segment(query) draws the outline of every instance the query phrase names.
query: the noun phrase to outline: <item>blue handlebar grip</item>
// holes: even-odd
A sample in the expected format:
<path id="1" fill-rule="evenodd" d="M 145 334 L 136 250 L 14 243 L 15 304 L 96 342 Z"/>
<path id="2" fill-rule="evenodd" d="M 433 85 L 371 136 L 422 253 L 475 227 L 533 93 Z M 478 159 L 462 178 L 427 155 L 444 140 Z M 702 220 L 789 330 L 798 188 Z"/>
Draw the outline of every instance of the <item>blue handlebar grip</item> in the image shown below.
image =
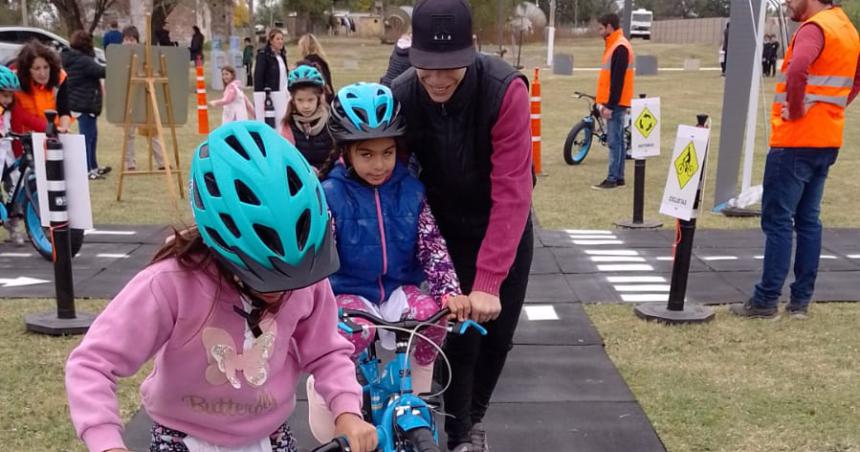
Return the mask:
<path id="1" fill-rule="evenodd" d="M 354 332 L 350 326 L 343 322 L 338 322 L 338 328 L 346 333 L 350 334 L 354 334 Z"/>
<path id="2" fill-rule="evenodd" d="M 472 327 L 482 335 L 487 335 L 487 330 L 482 326 L 476 322 L 472 320 L 467 320 L 462 323 L 460 329 L 459 334 L 463 334 L 467 331 L 469 327 Z"/>

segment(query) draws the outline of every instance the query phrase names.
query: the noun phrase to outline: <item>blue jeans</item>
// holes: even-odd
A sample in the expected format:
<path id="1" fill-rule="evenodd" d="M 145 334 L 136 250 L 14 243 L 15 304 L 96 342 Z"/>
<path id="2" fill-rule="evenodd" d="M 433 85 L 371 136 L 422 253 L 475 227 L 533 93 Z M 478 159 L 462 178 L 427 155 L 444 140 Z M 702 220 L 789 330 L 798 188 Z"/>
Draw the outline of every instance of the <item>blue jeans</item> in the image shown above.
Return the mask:
<path id="1" fill-rule="evenodd" d="M 613 113 L 611 118 L 607 122 L 607 144 L 609 148 L 609 166 L 607 180 L 611 182 L 615 182 L 625 179 L 624 170 L 626 152 L 624 140 L 624 132 L 626 112 L 626 107 L 616 107 L 612 109 Z"/>
<path id="2" fill-rule="evenodd" d="M 97 136 L 98 136 L 97 129 L 97 117 L 83 112 L 77 119 L 80 133 L 84 136 L 86 145 L 87 163 L 88 170 L 91 171 L 98 168 L 96 156 Z"/>
<path id="3" fill-rule="evenodd" d="M 791 308 L 805 308 L 812 298 L 821 253 L 822 229 L 820 218 L 820 205 L 829 168 L 837 160 L 838 148 L 772 148 L 768 154 L 764 173 L 761 226 L 766 238 L 761 282 L 755 286 L 754 303 L 759 308 L 776 307 L 790 267 L 792 247 L 792 230 L 796 231 L 797 239 L 794 268 L 795 281 L 791 286 Z"/>

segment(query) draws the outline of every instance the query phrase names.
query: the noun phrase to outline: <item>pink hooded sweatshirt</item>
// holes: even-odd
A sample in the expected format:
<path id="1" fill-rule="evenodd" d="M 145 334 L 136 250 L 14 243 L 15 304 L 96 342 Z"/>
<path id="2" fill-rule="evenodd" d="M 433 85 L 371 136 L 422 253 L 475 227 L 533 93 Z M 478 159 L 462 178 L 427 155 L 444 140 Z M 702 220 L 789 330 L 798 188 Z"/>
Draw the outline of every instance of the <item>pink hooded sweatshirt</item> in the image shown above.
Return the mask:
<path id="1" fill-rule="evenodd" d="M 145 268 L 120 292 L 95 321 L 83 341 L 71 354 L 66 366 L 66 384 L 72 420 L 77 433 L 91 452 L 125 447 L 121 437 L 123 423 L 119 415 L 116 387 L 117 378 L 131 376 L 151 358 L 155 358 L 155 368 L 141 386 L 142 405 L 156 422 L 210 443 L 226 446 L 241 446 L 268 436 L 289 418 L 295 406 L 295 391 L 301 372 L 314 374 L 317 388 L 335 417 L 346 412 L 360 415 L 361 393 L 350 356 L 354 347 L 336 331 L 337 307 L 328 279 L 286 295 L 277 314 L 266 314 L 261 324 L 263 334 L 255 339 L 249 332 L 246 339 L 247 321 L 233 310 L 244 305 L 232 284 L 220 283 L 212 266 L 204 270 L 191 270 L 181 267 L 176 259 L 167 259 Z"/>

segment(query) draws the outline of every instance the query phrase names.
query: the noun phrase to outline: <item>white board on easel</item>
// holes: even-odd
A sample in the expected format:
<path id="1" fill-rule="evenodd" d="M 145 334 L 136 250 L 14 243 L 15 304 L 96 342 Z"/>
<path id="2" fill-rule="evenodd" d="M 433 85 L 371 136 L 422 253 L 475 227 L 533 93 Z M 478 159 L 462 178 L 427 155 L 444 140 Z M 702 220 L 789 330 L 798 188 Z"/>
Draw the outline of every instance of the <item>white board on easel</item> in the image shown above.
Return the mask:
<path id="1" fill-rule="evenodd" d="M 66 183 L 67 209 L 70 221 L 70 227 L 74 229 L 93 229 L 92 213 L 87 166 L 86 146 L 84 136 L 79 134 L 60 134 L 59 139 L 63 146 L 64 156 L 64 171 Z M 47 186 L 45 145 L 46 135 L 42 133 L 34 133 L 32 135 L 40 216 L 43 227 L 50 227 L 48 201 L 48 191 Z"/>

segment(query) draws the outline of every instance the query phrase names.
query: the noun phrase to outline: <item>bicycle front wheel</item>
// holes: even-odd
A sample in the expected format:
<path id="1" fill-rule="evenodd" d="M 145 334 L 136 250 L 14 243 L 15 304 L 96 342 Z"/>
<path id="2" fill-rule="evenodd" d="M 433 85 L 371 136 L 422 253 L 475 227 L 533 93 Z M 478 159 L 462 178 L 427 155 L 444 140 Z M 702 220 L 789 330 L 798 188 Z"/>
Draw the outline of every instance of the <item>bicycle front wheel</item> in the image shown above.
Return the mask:
<path id="1" fill-rule="evenodd" d="M 436 443 L 432 431 L 427 428 L 417 428 L 406 432 L 406 436 L 412 447 L 412 452 L 441 452 L 440 448 Z"/>
<path id="2" fill-rule="evenodd" d="M 565 162 L 569 165 L 579 165 L 585 158 L 590 150 L 593 139 L 593 125 L 583 120 L 573 126 L 566 139 L 564 145 L 564 156 Z"/>
<path id="3" fill-rule="evenodd" d="M 23 203 L 24 222 L 28 237 L 35 250 L 45 259 L 51 261 L 53 260 L 53 248 L 50 235 L 50 228 L 42 228 L 37 196 L 35 190 L 35 179 L 31 182 L 33 185 L 31 192 L 32 196 L 24 196 Z M 84 240 L 84 231 L 79 229 L 70 229 L 71 254 L 73 258 L 80 250 Z"/>

